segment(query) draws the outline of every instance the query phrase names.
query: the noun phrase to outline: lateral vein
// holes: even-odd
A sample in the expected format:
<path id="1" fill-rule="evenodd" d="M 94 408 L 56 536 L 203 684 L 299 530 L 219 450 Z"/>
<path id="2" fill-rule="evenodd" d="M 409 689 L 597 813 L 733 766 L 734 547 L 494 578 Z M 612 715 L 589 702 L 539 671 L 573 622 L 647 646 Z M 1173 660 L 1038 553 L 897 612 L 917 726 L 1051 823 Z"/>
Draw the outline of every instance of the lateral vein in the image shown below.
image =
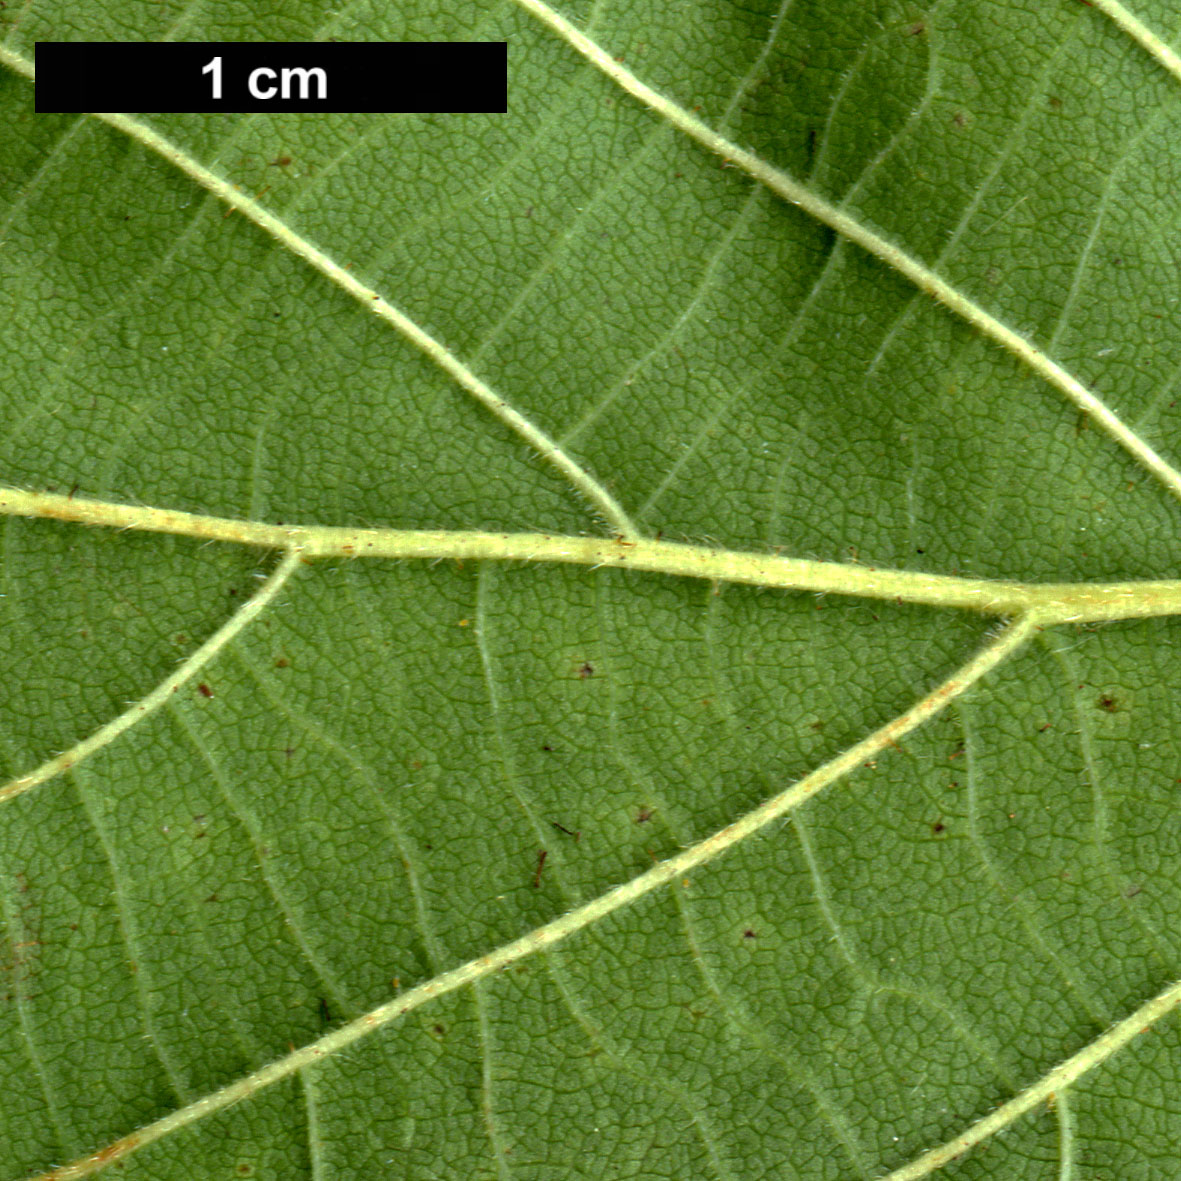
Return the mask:
<path id="1" fill-rule="evenodd" d="M 162 157 L 215 197 L 238 212 L 353 297 L 407 339 L 475 399 L 523 439 L 559 472 L 612 526 L 628 537 L 637 532 L 627 513 L 609 491 L 544 432 L 478 376 L 453 353 L 415 321 L 252 198 L 187 154 L 183 149 L 138 120 L 122 113 L 93 113 L 95 117 Z M 0 63 L 35 82 L 35 64 L 8 48 L 0 45 Z"/>
<path id="2" fill-rule="evenodd" d="M 178 1130 L 252 1096 L 259 1091 L 329 1058 L 429 1001 L 486 978 L 512 964 L 551 947 L 715 858 L 817 795 L 820 791 L 871 759 L 932 718 L 1013 653 L 1037 630 L 1039 623 L 1035 616 L 1025 616 L 1009 625 L 944 682 L 903 713 L 777 795 L 705 839 L 600 896 L 498 948 L 431 979 L 278 1060 L 74 1162 L 40 1175 L 34 1181 L 72 1181 L 89 1175 Z"/>
<path id="3" fill-rule="evenodd" d="M 1050 1101 L 1053 1096 L 1108 1059 L 1139 1035 L 1149 1029 L 1181 1003 L 1181 982 L 1176 982 L 1109 1029 L 1074 1055 L 1047 1073 L 1016 1096 L 952 1139 L 883 1177 L 881 1181 L 914 1181 L 933 1172 L 1012 1123 L 1041 1103 Z"/>
<path id="4" fill-rule="evenodd" d="M 1136 17 L 1118 0 L 1090 0 L 1091 6 L 1101 11 L 1154 58 L 1177 80 L 1181 82 L 1181 56 L 1169 46 L 1146 25 Z"/>
<path id="5" fill-rule="evenodd" d="M 42 763 L 39 767 L 0 786 L 0 803 L 10 800 L 68 770 L 113 741 L 160 708 L 176 692 L 205 666 L 272 602 L 301 561 L 302 554 L 290 549 L 259 591 L 239 609 L 171 674 L 121 714 L 66 751 Z"/>
<path id="6" fill-rule="evenodd" d="M 787 174 L 717 133 L 700 119 L 646 84 L 542 0 L 515 0 L 522 7 L 557 34 L 610 79 L 680 131 L 733 164 L 785 200 L 797 206 L 906 277 L 912 283 L 1015 356 L 1091 418 L 1180 500 L 1181 474 L 1125 424 L 1097 395 L 1030 341 L 999 320 L 904 250 L 829 202 Z"/>

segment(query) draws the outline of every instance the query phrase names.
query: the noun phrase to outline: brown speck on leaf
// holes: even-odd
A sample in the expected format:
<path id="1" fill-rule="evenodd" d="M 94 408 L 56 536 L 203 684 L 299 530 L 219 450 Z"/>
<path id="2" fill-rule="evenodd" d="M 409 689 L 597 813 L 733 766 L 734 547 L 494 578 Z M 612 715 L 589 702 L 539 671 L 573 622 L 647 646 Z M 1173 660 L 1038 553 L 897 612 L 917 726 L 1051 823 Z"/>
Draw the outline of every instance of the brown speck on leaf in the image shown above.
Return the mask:
<path id="1" fill-rule="evenodd" d="M 290 661 L 285 657 L 278 657 L 274 663 L 276 668 L 285 668 L 289 667 Z"/>
<path id="2" fill-rule="evenodd" d="M 907 35 L 912 36 L 922 35 L 926 30 L 925 22 L 919 21 L 912 24 L 907 30 Z"/>
<path id="3" fill-rule="evenodd" d="M 1130 898 L 1134 897 L 1142 891 L 1143 887 L 1139 885 L 1133 884 L 1127 887 L 1125 891 L 1125 897 Z"/>
<path id="4" fill-rule="evenodd" d="M 133 1133 L 115 1142 L 104 1147 L 87 1158 L 86 1164 L 106 1164 L 114 1161 L 137 1147 L 140 1142 L 140 1138 L 137 1134 Z"/>
<path id="5" fill-rule="evenodd" d="M 292 163 L 292 158 L 288 155 L 281 155 L 268 163 L 269 166 L 284 168 L 288 166 Z"/>
<path id="6" fill-rule="evenodd" d="M 961 112 L 956 112 L 952 120 L 955 125 L 959 127 L 964 127 L 967 121 L 965 115 Z"/>
<path id="7" fill-rule="evenodd" d="M 748 927 L 743 932 L 743 938 L 748 940 L 757 938 L 757 933 L 753 929 Z"/>
<path id="8" fill-rule="evenodd" d="M 540 886 L 540 882 L 545 862 L 548 855 L 547 850 L 542 849 L 538 851 L 537 867 L 532 881 L 532 885 L 535 889 Z"/>
<path id="9" fill-rule="evenodd" d="M 940 833 L 945 830 L 945 826 L 943 822 L 939 821 L 940 822 L 935 822 L 932 826 L 932 831 L 935 833 Z"/>
<path id="10" fill-rule="evenodd" d="M 949 761 L 954 760 L 961 757 L 965 754 L 965 750 L 963 746 L 960 746 L 948 756 Z"/>
<path id="11" fill-rule="evenodd" d="M 1052 724 L 1048 722 L 1038 728 L 1038 733 L 1044 733 L 1050 729 Z"/>
<path id="12" fill-rule="evenodd" d="M 579 678 L 584 680 L 593 676 L 595 672 L 594 668 L 589 662 L 585 662 L 578 668 L 578 674 Z"/>
<path id="13" fill-rule="evenodd" d="M 432 1033 L 439 1037 L 445 1036 L 445 1027 L 439 1023 L 435 1023 L 432 1027 Z"/>
<path id="14" fill-rule="evenodd" d="M 215 694 L 208 684 L 200 682 L 197 687 L 202 696 L 206 698 L 212 698 Z"/>
<path id="15" fill-rule="evenodd" d="M 1119 707 L 1117 700 L 1114 696 L 1104 695 L 1098 699 L 1097 706 L 1106 712 L 1113 713 L 1118 711 Z"/>
<path id="16" fill-rule="evenodd" d="M 654 816 L 655 808 L 642 807 L 638 812 L 635 819 L 635 823 L 640 824 L 647 822 Z"/>

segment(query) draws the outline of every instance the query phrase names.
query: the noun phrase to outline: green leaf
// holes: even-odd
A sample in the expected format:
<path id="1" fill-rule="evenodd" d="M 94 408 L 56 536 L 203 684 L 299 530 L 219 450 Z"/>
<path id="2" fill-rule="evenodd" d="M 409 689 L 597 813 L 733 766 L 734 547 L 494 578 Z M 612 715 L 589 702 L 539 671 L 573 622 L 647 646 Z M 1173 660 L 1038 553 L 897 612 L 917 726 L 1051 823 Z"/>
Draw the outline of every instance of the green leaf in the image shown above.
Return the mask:
<path id="1" fill-rule="evenodd" d="M 380 13 L 291 1 L 260 21 L 251 5 L 67 7 L 56 0 L 0 11 L 0 353 L 3 369 L 0 697 L 0 1177 L 224 1178 L 864 1178 L 1171 1178 L 1180 1134 L 1181 696 L 1177 693 L 1181 138 L 1177 11 L 1164 1 L 908 2 L 617 4 L 559 13 L 537 1 L 403 4 Z M 58 39 L 509 41 L 508 115 L 61 116 L 33 113 L 35 41 Z"/>

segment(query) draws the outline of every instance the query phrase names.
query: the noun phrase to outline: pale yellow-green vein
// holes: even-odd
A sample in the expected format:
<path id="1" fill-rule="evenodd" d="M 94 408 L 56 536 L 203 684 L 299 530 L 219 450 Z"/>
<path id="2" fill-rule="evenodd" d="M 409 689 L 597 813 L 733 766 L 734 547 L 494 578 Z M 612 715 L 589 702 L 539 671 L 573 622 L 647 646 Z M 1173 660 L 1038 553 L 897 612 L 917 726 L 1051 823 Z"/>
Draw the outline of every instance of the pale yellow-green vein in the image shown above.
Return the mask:
<path id="1" fill-rule="evenodd" d="M 259 591 L 169 675 L 140 700 L 131 704 L 124 712 L 66 751 L 46 761 L 36 768 L 0 786 L 0 803 L 9 800 L 63 773 L 104 747 L 157 710 L 176 692 L 189 681 L 254 620 L 274 599 L 300 562 L 301 556 L 296 550 L 286 554 Z"/>
<path id="2" fill-rule="evenodd" d="M 1041 1104 L 1046 1103 L 1085 1074 L 1105 1062 L 1135 1038 L 1152 1027 L 1181 1003 L 1181 982 L 1173 984 L 1010 1100 L 952 1139 L 883 1177 L 881 1181 L 915 1181 L 936 1171 L 962 1154 L 1008 1126 Z"/>
<path id="3" fill-rule="evenodd" d="M 1043 624 L 1076 623 L 1181 614 L 1181 581 L 1037 584 L 925 573 L 684 544 L 652 538 L 628 539 L 531 533 L 514 534 L 278 525 L 205 516 L 139 505 L 129 505 L 0 487 L 0 513 L 167 533 L 279 549 L 299 548 L 306 558 L 466 559 L 556 563 L 615 568 L 754 585 L 775 589 L 838 594 L 970 610 L 1008 617 L 1034 611 Z"/>
<path id="4" fill-rule="evenodd" d="M 628 537 L 636 531 L 624 508 L 592 475 L 446 347 L 401 310 L 258 202 L 138 119 L 119 113 L 94 113 L 96 117 L 166 160 L 219 200 L 263 230 L 290 252 L 306 262 L 400 333 L 481 404 L 515 432 L 559 472 L 616 530 Z M 7 47 L 0 46 L 0 63 L 35 82 L 34 64 Z"/>
<path id="5" fill-rule="evenodd" d="M 41 1175 L 36 1181 L 69 1181 L 89 1175 L 151 1143 L 180 1130 L 340 1052 L 429 1001 L 483 979 L 527 957 L 542 952 L 659 889 L 676 882 L 789 813 L 839 779 L 867 763 L 944 709 L 1024 644 L 1039 624 L 1028 616 L 1006 627 L 959 670 L 901 715 L 728 826 L 625 883 L 521 937 L 426 982 L 265 1067 L 158 1120 L 84 1158 Z"/>
<path id="6" fill-rule="evenodd" d="M 1122 30 L 1151 55 L 1177 80 L 1181 82 L 1181 56 L 1146 25 L 1136 17 L 1118 0 L 1089 0 L 1090 5 L 1104 13 Z"/>
<path id="7" fill-rule="evenodd" d="M 600 71 L 674 127 L 744 171 L 785 200 L 797 206 L 906 277 L 911 282 L 1013 354 L 1089 416 L 1180 500 L 1181 474 L 1125 424 L 1098 396 L 1030 341 L 1000 321 L 944 279 L 895 244 L 772 165 L 717 133 L 700 119 L 642 81 L 595 42 L 541 0 L 515 0 L 522 7 L 552 29 Z"/>

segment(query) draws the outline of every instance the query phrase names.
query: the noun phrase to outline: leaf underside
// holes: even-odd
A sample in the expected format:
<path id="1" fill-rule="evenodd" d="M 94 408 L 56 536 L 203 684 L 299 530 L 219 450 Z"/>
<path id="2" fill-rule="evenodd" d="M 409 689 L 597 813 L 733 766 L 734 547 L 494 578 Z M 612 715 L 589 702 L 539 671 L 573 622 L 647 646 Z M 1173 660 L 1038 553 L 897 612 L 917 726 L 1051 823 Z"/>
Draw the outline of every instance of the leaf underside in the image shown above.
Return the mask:
<path id="1" fill-rule="evenodd" d="M 60 776 L 0 804 L 0 1176 L 14 1180 L 93 1153 L 422 984 L 598 897 L 716 831 L 908 709 L 986 644 L 994 622 L 956 611 L 579 566 L 326 560 L 298 567 L 272 602 L 159 708 Z M 445 995 L 225 1110 L 189 1121 L 119 1163 L 125 1178 L 872 1178 L 902 1167 L 1036 1081 L 1181 974 L 1181 709 L 1176 618 L 1045 629 L 935 717 L 771 827 L 537 954 Z M 895 273 L 646 110 L 518 6 L 416 2 L 378 13 L 290 2 L 261 29 L 247 4 L 0 10 L 7 50 L 32 62 L 37 39 L 508 40 L 508 115 L 145 116 L 139 118 L 399 308 L 559 447 L 646 535 L 908 570 L 1045 583 L 1175 578 L 1179 507 L 1168 491 L 1038 376 Z M 0 354 L 4 361 L 0 483 L 255 521 L 390 528 L 607 533 L 600 506 L 379 316 L 160 155 L 95 118 L 33 114 L 33 85 L 17 70 L 0 70 Z M 658 91 L 918 259 L 1094 389 L 1158 453 L 1181 457 L 1177 81 L 1109 19 L 1077 1 L 614 4 L 564 14 Z M 15 778 L 125 713 L 241 609 L 276 563 L 257 549 L 7 516 L 0 531 L 0 759 Z M 1181 1130 L 1181 1030 L 1169 1016 L 1045 1104 L 943 1168 L 954 1179 L 1172 1178 Z M 1165 0 L 1143 0 L 1136 14 L 1173 43 L 1179 18 Z"/>

